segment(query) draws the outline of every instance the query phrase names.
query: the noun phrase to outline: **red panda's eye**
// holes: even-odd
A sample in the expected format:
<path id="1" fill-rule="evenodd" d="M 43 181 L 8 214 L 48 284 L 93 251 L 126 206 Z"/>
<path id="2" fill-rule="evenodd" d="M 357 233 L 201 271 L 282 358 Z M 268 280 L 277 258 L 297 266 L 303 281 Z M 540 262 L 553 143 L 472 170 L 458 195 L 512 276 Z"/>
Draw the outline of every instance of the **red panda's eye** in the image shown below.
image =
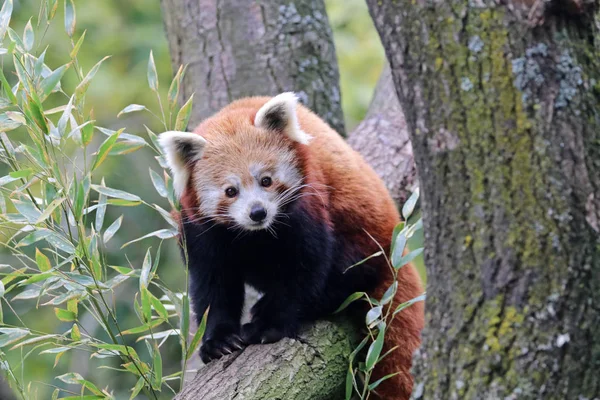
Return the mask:
<path id="1" fill-rule="evenodd" d="M 230 198 L 232 198 L 236 196 L 238 192 L 236 188 L 232 187 L 228 187 L 225 191 L 226 196 Z"/>
<path id="2" fill-rule="evenodd" d="M 267 187 L 271 186 L 272 182 L 272 179 L 269 177 L 263 177 L 261 180 L 261 184 L 263 187 Z"/>

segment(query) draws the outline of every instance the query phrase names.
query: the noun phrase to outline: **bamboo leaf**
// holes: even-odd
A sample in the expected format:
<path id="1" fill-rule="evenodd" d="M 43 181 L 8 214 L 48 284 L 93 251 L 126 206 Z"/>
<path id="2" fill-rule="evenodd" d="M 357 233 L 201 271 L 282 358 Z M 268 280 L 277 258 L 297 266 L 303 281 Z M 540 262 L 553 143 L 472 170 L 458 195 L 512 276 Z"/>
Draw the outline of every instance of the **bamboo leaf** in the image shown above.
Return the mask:
<path id="1" fill-rule="evenodd" d="M 61 205 L 66 199 L 63 196 L 52 201 L 46 208 L 39 217 L 36 222 L 36 224 L 38 224 L 46 220 L 53 213 L 55 209 Z"/>
<path id="2" fill-rule="evenodd" d="M 409 263 L 423 252 L 423 248 L 419 248 L 417 249 L 412 251 L 407 254 L 396 261 L 393 265 L 395 269 L 398 269 L 404 266 Z"/>
<path id="3" fill-rule="evenodd" d="M 148 287 L 149 281 L 151 280 L 150 275 L 150 273 L 152 265 L 152 260 L 150 252 L 150 249 L 148 249 L 144 258 L 140 276 L 140 289 L 144 289 Z"/>
<path id="4" fill-rule="evenodd" d="M 30 51 L 32 49 L 34 42 L 34 33 L 31 22 L 31 18 L 26 25 L 24 29 L 23 37 L 23 41 L 24 47 L 26 51 Z"/>
<path id="5" fill-rule="evenodd" d="M 357 300 L 367 295 L 363 292 L 355 292 L 346 298 L 344 301 L 338 308 L 334 313 L 337 313 L 343 310 L 348 307 L 348 305 Z"/>
<path id="6" fill-rule="evenodd" d="M 96 157 L 95 161 L 93 165 L 92 170 L 94 170 L 102 164 L 108 156 L 110 151 L 123 131 L 125 129 L 121 129 L 113 134 L 103 142 L 98 151 Z"/>
<path id="7" fill-rule="evenodd" d="M 383 347 L 384 338 L 385 334 L 385 323 L 381 322 L 379 326 L 379 331 L 375 341 L 371 344 L 368 350 L 365 363 L 365 367 L 368 372 L 373 369 L 378 359 L 380 354 Z"/>
<path id="8" fill-rule="evenodd" d="M 149 86 L 154 92 L 158 91 L 159 84 L 158 81 L 157 72 L 155 64 L 152 50 L 151 49 L 149 57 L 147 74 Z"/>
<path id="9" fill-rule="evenodd" d="M 403 206 L 402 211 L 403 218 L 406 220 L 411 216 L 418 200 L 420 191 L 418 187 L 417 187 Z"/>
<path id="10" fill-rule="evenodd" d="M 401 261 L 405 246 L 407 241 L 406 232 L 401 232 L 397 237 L 395 242 L 393 251 L 391 257 L 391 262 L 393 266 L 399 265 L 400 261 Z"/>
<path id="11" fill-rule="evenodd" d="M 177 236 L 178 235 L 178 231 L 177 230 L 169 229 L 162 229 L 150 233 L 145 235 L 141 237 L 128 242 L 124 244 L 124 245 L 120 247 L 123 248 L 129 245 L 150 237 L 157 237 L 164 240 L 172 238 Z"/>
<path id="12" fill-rule="evenodd" d="M 153 353 L 153 376 L 152 385 L 153 389 L 160 391 L 162 384 L 162 372 L 163 370 L 161 354 L 157 344 L 154 342 Z"/>
<path id="13" fill-rule="evenodd" d="M 77 324 L 73 324 L 71 331 L 71 339 L 75 341 L 80 341 L 81 339 L 81 335 L 80 330 Z"/>
<path id="14" fill-rule="evenodd" d="M 65 30 L 69 37 L 72 37 L 74 33 L 76 25 L 76 15 L 75 6 L 73 0 L 65 0 L 65 4 L 64 9 L 65 16 L 64 20 Z"/>
<path id="15" fill-rule="evenodd" d="M 193 105 L 193 99 L 194 95 L 192 95 L 189 99 L 182 107 L 179 111 L 176 118 L 175 127 L 175 131 L 184 131 L 187 127 L 189 119 L 190 118 Z"/>
<path id="16" fill-rule="evenodd" d="M 70 322 L 75 320 L 76 319 L 76 315 L 72 312 L 67 310 L 58 308 L 54 308 L 54 311 L 57 318 L 61 321 L 66 322 Z"/>
<path id="17" fill-rule="evenodd" d="M 97 192 L 105 195 L 109 197 L 131 201 L 141 201 L 140 197 L 136 195 L 123 191 L 103 186 L 95 185 L 91 185 L 91 188 Z"/>
<path id="18" fill-rule="evenodd" d="M 41 95 L 41 99 L 43 100 L 54 91 L 56 90 L 60 83 L 61 78 L 63 77 L 67 69 L 69 68 L 70 64 L 65 64 L 55 70 L 43 79 L 40 85 Z"/>
<path id="19" fill-rule="evenodd" d="M 49 258 L 40 251 L 40 250 L 36 248 L 36 257 L 35 255 L 37 265 L 40 271 L 42 272 L 46 272 L 50 270 L 52 268 L 51 265 Z"/>
<path id="20" fill-rule="evenodd" d="M 115 234 L 119 229 L 121 225 L 123 219 L 123 215 L 122 215 L 117 219 L 108 227 L 103 236 L 103 240 L 106 244 Z"/>
<path id="21" fill-rule="evenodd" d="M 70 53 L 70 57 L 71 59 L 75 59 L 85 38 L 86 32 L 85 30 L 75 45 Z"/>
<path id="22" fill-rule="evenodd" d="M 196 332 L 193 337 L 186 354 L 186 359 L 189 360 L 196 351 L 199 346 L 204 335 L 206 329 L 207 321 L 209 310 L 209 308 L 207 308 L 203 315 L 202 319 Z"/>
<path id="23" fill-rule="evenodd" d="M 367 312 L 366 317 L 366 325 L 369 326 L 375 321 L 382 315 L 382 306 L 378 306 L 373 308 L 372 308 Z"/>
<path id="24" fill-rule="evenodd" d="M 30 332 L 28 329 L 14 328 L 0 328 L 0 333 L 3 335 L 0 335 L 0 348 L 4 347 L 16 342 L 30 334 Z"/>
<path id="25" fill-rule="evenodd" d="M 5 0 L 1 9 L 0 10 L 0 41 L 3 39 L 9 26 L 10 21 L 13 8 L 13 0 Z"/>
<path id="26" fill-rule="evenodd" d="M 388 288 L 382 297 L 383 298 L 379 301 L 381 305 L 385 305 L 389 303 L 394 297 L 397 291 L 398 286 L 398 282 L 396 279 L 393 284 Z"/>
<path id="27" fill-rule="evenodd" d="M 101 231 L 103 226 L 105 214 L 107 206 L 106 207 L 107 201 L 107 197 L 105 194 L 99 193 L 98 206 L 96 210 L 95 223 L 95 228 L 97 232 Z M 103 177 L 101 183 L 101 187 L 105 187 L 105 182 Z"/>
<path id="28" fill-rule="evenodd" d="M 125 107 L 125 108 L 118 113 L 117 117 L 119 117 L 123 114 L 125 114 L 138 111 L 147 110 L 147 109 L 145 106 L 137 104 L 131 104 Z"/>
<path id="29" fill-rule="evenodd" d="M 160 176 L 160 175 L 150 168 L 149 168 L 151 180 L 156 190 L 161 197 L 167 198 L 168 196 L 168 192 L 163 179 Z"/>

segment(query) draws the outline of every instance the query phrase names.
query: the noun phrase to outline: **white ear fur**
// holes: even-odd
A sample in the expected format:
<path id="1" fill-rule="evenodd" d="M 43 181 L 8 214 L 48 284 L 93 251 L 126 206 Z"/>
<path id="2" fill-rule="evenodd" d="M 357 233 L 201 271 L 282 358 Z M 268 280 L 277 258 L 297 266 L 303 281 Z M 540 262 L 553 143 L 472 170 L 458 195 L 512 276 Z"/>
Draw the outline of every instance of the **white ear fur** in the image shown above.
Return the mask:
<path id="1" fill-rule="evenodd" d="M 302 144 L 308 144 L 312 137 L 300 129 L 296 109 L 298 98 L 293 92 L 285 92 L 274 97 L 261 107 L 257 113 L 254 122 L 255 126 L 270 130 L 280 130 L 291 139 Z"/>
<path id="2" fill-rule="evenodd" d="M 158 139 L 165 155 L 167 163 L 173 174 L 173 185 L 175 193 L 179 197 L 181 196 L 189 178 L 188 164 L 198 160 L 202 157 L 203 151 L 207 141 L 202 137 L 195 133 L 172 131 L 161 133 Z"/>

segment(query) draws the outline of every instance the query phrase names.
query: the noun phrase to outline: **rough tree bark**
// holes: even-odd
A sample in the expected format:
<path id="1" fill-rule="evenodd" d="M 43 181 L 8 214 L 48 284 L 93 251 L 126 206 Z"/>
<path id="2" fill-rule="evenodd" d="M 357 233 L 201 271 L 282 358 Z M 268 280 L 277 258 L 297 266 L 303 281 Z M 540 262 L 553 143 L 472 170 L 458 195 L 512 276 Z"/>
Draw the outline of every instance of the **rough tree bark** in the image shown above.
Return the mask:
<path id="1" fill-rule="evenodd" d="M 386 50 L 397 91 L 406 115 L 420 177 L 428 274 L 427 318 L 423 346 L 415 360 L 416 387 L 412 397 L 431 399 L 591 399 L 600 397 L 600 333 L 600 71 L 600 17 L 598 1 L 555 0 L 457 1 L 367 0 Z"/>
<path id="2" fill-rule="evenodd" d="M 271 95 L 286 91 L 296 91 L 304 103 L 321 116 L 335 129 L 341 133 L 345 132 L 340 100 L 339 76 L 331 29 L 327 17 L 323 1 L 301 0 L 161 0 L 163 14 L 174 71 L 181 65 L 188 65 L 183 87 L 183 97 L 187 98 L 195 91 L 197 99 L 189 125 L 194 126 L 235 99 L 248 96 Z"/>
<path id="3" fill-rule="evenodd" d="M 190 123 L 192 127 L 236 98 L 253 95 L 273 95 L 290 89 L 300 94 L 301 100 L 340 133 L 345 134 L 340 101 L 339 76 L 332 34 L 322 0 L 200 0 L 160 0 L 174 69 L 183 64 L 189 64 L 183 85 L 183 99 L 196 92 L 196 98 Z M 268 346 L 252 346 L 239 355 L 232 355 L 201 369 L 196 376 L 187 374 L 185 390 L 177 398 L 227 399 L 238 395 L 247 400 L 273 398 L 322 400 L 342 397 L 348 357 L 350 353 L 353 333 L 346 323 L 322 322 L 305 333 L 300 341 L 285 340 Z M 416 181 L 416 172 L 405 122 L 388 68 L 382 75 L 366 119 L 349 135 L 349 143 L 366 158 L 385 181 L 396 201 L 403 203 Z M 192 369 L 200 366 L 199 356 L 190 363 Z"/>

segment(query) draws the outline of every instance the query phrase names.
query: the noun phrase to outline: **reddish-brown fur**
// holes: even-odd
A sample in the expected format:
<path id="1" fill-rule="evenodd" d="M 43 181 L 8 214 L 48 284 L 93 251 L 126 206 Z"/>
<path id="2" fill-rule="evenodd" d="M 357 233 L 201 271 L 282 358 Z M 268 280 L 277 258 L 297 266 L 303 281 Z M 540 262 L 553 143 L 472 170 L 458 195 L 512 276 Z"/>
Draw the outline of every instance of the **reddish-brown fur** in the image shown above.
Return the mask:
<path id="1" fill-rule="evenodd" d="M 397 208 L 381 180 L 360 155 L 349 147 L 338 133 L 334 131 L 323 121 L 305 107 L 297 106 L 297 112 L 301 129 L 313 137 L 307 147 L 283 137 L 278 137 L 284 147 L 292 146 L 308 183 L 315 183 L 320 196 L 315 196 L 311 213 L 316 218 L 329 220 L 336 232 L 352 243 L 365 250 L 366 255 L 378 251 L 377 244 L 364 232 L 367 231 L 388 253 L 393 230 L 400 218 Z M 424 307 L 422 302 L 418 302 L 397 315 L 388 332 L 383 352 L 395 346 L 399 347 L 383 360 L 376 370 L 372 381 L 390 373 L 400 371 L 398 375 L 379 386 L 376 390 L 382 399 L 393 400 L 408 399 L 412 390 L 413 380 L 410 371 L 413 351 L 420 345 L 420 333 L 424 323 Z M 213 142 L 222 140 L 222 132 L 243 132 L 235 141 L 241 148 L 228 150 L 236 153 L 246 145 L 251 146 L 252 134 L 264 134 L 252 125 L 257 111 L 270 99 L 266 97 L 255 97 L 235 101 L 217 114 L 201 124 L 195 131 L 203 136 L 209 144 L 206 151 L 208 152 Z M 412 265 L 407 265 L 399 270 L 399 286 L 392 307 L 423 294 L 423 288 L 418 274 Z M 371 294 L 376 298 L 381 298 L 386 289 L 392 284 L 392 275 L 383 257 L 372 259 L 379 264 L 381 282 Z M 183 208 L 192 208 L 199 204 L 193 190 L 186 190 L 181 200 Z M 229 160 L 226 168 L 235 169 L 235 157 L 219 157 L 219 160 Z M 265 152 L 263 161 L 268 162 L 270 155 Z"/>

